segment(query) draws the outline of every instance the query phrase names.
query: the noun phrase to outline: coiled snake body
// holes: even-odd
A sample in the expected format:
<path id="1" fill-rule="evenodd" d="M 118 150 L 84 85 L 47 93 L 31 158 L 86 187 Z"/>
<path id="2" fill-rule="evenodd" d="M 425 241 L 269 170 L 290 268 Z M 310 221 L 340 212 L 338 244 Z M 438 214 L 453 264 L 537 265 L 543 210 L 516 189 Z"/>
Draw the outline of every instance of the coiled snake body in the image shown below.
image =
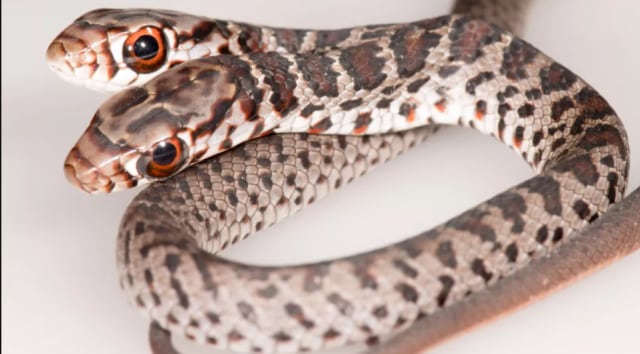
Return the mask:
<path id="1" fill-rule="evenodd" d="M 384 336 L 400 332 L 415 322 L 484 290 L 556 250 L 623 197 L 629 168 L 627 137 L 621 123 L 608 103 L 580 78 L 521 39 L 485 21 L 455 14 L 401 25 L 371 26 L 339 31 L 302 31 L 261 28 L 221 21 L 212 21 L 170 12 L 98 10 L 82 16 L 49 46 L 49 59 L 59 70 L 101 87 L 143 84 L 120 92 L 103 104 L 67 159 L 64 169 L 72 182 L 88 192 L 108 192 L 171 176 L 202 160 L 217 156 L 178 174 L 175 181 L 156 182 L 135 198 L 124 216 L 118 240 L 118 263 L 122 286 L 130 300 L 164 328 L 195 340 L 238 351 L 293 352 L 363 342 L 374 345 Z M 390 247 L 334 261 L 290 267 L 256 267 L 237 264 L 211 256 L 215 252 L 286 217 L 422 140 L 435 124 L 463 124 L 502 141 L 526 161 L 538 174 L 434 229 Z M 91 46 L 79 42 L 86 34 L 103 40 Z M 239 54 L 200 58 L 192 57 L 219 53 Z"/>

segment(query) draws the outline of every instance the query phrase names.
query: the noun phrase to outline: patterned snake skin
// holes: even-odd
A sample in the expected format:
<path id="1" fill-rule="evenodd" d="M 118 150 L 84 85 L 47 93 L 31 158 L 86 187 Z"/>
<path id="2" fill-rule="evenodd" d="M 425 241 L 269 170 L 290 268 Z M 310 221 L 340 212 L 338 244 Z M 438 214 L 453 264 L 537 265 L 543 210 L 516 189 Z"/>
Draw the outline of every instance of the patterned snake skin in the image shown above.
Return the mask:
<path id="1" fill-rule="evenodd" d="M 358 343 L 377 344 L 382 338 L 402 331 L 416 321 L 495 285 L 500 280 L 549 255 L 623 197 L 629 168 L 629 154 L 625 130 L 607 102 L 581 79 L 513 34 L 479 19 L 457 15 L 398 25 L 374 26 L 337 31 L 302 31 L 271 29 L 221 21 L 214 21 L 168 12 L 98 10 L 83 16 L 53 42 L 47 54 L 57 71 L 105 82 L 88 86 L 117 87 L 112 79 L 125 76 L 126 66 L 148 72 L 127 78 L 123 85 L 145 84 L 116 94 L 99 109 L 91 124 L 66 161 L 65 170 L 72 183 L 89 192 L 108 192 L 180 173 L 175 178 L 152 184 L 134 199 L 123 218 L 118 241 L 118 262 L 122 287 L 133 303 L 164 328 L 202 343 L 235 351 L 296 352 Z M 538 174 L 436 228 L 388 248 L 338 260 L 292 267 L 260 267 L 237 264 L 211 254 L 292 214 L 423 140 L 437 123 L 468 126 L 500 140 L 517 152 Z M 116 64 L 128 55 L 111 50 L 107 40 L 79 54 L 70 52 L 80 36 L 115 36 L 111 44 L 130 40 L 121 30 L 152 19 L 161 29 L 166 47 L 179 48 L 155 64 L 152 59 Z M 118 25 L 97 26 L 97 17 L 120 21 Z M 177 66 L 182 61 L 217 53 L 241 55 L 196 59 Z M 270 132 L 298 133 L 269 135 L 230 149 L 235 145 Z M 181 31 L 176 19 L 187 19 L 189 32 Z M 183 168 L 214 155 L 207 163 Z"/>

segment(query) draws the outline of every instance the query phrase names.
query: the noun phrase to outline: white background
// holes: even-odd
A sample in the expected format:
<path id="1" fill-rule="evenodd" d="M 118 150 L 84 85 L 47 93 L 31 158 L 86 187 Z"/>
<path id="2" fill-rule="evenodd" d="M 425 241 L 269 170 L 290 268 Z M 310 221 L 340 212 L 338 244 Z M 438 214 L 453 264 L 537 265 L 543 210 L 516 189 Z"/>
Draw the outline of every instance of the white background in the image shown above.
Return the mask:
<path id="1" fill-rule="evenodd" d="M 50 40 L 71 21 L 88 10 L 100 7 L 161 7 L 225 18 L 279 26 L 331 28 L 386 22 L 403 22 L 447 13 L 450 1 L 421 0 L 315 1 L 284 0 L 186 1 L 173 2 L 121 0 L 97 1 L 64 0 L 39 2 L 9 0 L 2 2 L 2 351 L 8 353 L 147 353 L 147 321 L 126 303 L 117 283 L 115 260 L 115 242 L 120 216 L 137 190 L 106 196 L 87 196 L 67 184 L 62 172 L 62 161 L 105 96 L 66 84 L 49 71 L 43 56 Z M 253 263 L 285 263 L 350 254 L 405 238 L 445 220 L 531 175 L 526 166 L 512 153 L 493 140 L 463 129 L 451 129 L 302 213 L 232 249 L 227 255 Z M 638 353 L 638 319 L 640 315 L 640 253 L 636 253 L 602 271 L 542 301 L 436 348 L 433 353 Z M 523 37 L 586 79 L 614 106 L 628 129 L 632 154 L 630 191 L 640 185 L 640 119 L 639 115 L 640 5 L 632 0 L 550 1 L 536 1 Z"/>

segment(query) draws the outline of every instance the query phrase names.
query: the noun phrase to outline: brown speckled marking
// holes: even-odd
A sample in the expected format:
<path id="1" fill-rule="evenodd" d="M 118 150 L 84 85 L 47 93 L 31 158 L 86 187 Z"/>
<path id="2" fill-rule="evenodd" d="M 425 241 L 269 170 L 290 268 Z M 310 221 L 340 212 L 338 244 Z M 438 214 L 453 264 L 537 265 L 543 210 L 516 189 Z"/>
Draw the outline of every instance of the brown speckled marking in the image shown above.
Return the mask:
<path id="1" fill-rule="evenodd" d="M 540 243 L 540 244 L 544 244 L 546 241 L 548 237 L 548 229 L 546 225 L 542 225 L 537 231 L 536 236 L 536 241 Z"/>
<path id="2" fill-rule="evenodd" d="M 590 216 L 591 212 L 588 204 L 586 203 L 582 200 L 576 200 L 575 204 L 574 202 L 573 208 L 576 213 L 580 218 L 584 220 L 588 218 Z"/>
<path id="3" fill-rule="evenodd" d="M 516 262 L 518 257 L 519 249 L 516 243 L 510 243 L 505 249 L 505 255 L 506 255 L 509 262 Z"/>
<path id="4" fill-rule="evenodd" d="M 582 114 L 587 116 L 588 119 L 601 119 L 608 115 L 614 114 L 613 110 L 602 97 L 596 91 L 589 87 L 584 87 L 576 96 L 576 100 L 583 108 Z"/>
<path id="5" fill-rule="evenodd" d="M 620 133 L 620 131 L 609 125 L 597 125 L 586 130 L 583 138 L 578 144 L 579 147 L 589 151 L 589 150 L 606 145 L 611 145 L 616 147 L 622 158 L 626 158 L 627 154 L 626 145 L 623 138 Z"/>
<path id="6" fill-rule="evenodd" d="M 179 33 L 177 39 L 179 44 L 182 44 L 188 41 L 193 41 L 194 43 L 198 43 L 209 40 L 209 38 L 214 31 L 226 38 L 228 38 L 228 31 L 225 27 L 224 22 L 220 21 L 202 21 L 194 26 L 190 32 Z"/>
<path id="7" fill-rule="evenodd" d="M 325 131 L 329 129 L 333 124 L 331 120 L 331 117 L 328 116 L 320 120 L 311 126 L 311 129 L 309 129 L 309 133 L 314 134 L 318 134 Z"/>
<path id="8" fill-rule="evenodd" d="M 607 197 L 610 203 L 615 203 L 616 201 L 616 190 L 620 187 L 618 186 L 619 180 L 619 175 L 613 172 L 610 172 L 607 176 L 608 185 L 607 190 Z"/>
<path id="9" fill-rule="evenodd" d="M 396 60 L 398 75 L 401 77 L 410 77 L 425 67 L 425 60 L 432 48 L 436 47 L 440 40 L 440 35 L 436 33 L 430 32 L 424 28 L 417 26 L 410 26 L 399 29 L 391 38 L 390 48 L 394 53 Z"/>
<path id="10" fill-rule="evenodd" d="M 496 243 L 496 234 L 494 228 L 487 224 L 481 221 L 486 214 L 486 212 L 475 210 L 470 210 L 460 215 L 455 219 L 448 222 L 444 225 L 462 231 L 466 231 L 479 237 L 484 242 L 489 242 Z"/>
<path id="11" fill-rule="evenodd" d="M 309 104 L 303 108 L 301 112 L 301 116 L 305 118 L 307 118 L 311 116 L 315 111 L 320 111 L 324 109 L 326 107 L 323 105 L 319 105 Z"/>
<path id="12" fill-rule="evenodd" d="M 564 232 L 562 228 L 559 227 L 555 229 L 553 234 L 552 241 L 553 243 L 557 243 L 561 241 L 564 237 Z"/>
<path id="13" fill-rule="evenodd" d="M 552 106 L 552 110 L 551 117 L 555 122 L 559 121 L 564 113 L 570 109 L 576 107 L 571 99 L 567 97 L 562 97 L 559 101 L 553 102 Z"/>
<path id="14" fill-rule="evenodd" d="M 274 36 L 279 45 L 283 47 L 286 51 L 291 52 L 296 52 L 300 51 L 303 40 L 306 33 L 305 31 L 289 29 L 274 29 Z"/>
<path id="15" fill-rule="evenodd" d="M 508 78 L 514 80 L 523 79 L 527 77 L 525 69 L 527 64 L 530 64 L 538 53 L 536 49 L 519 39 L 514 39 L 504 51 L 501 72 L 503 74 Z M 541 80 L 545 79 L 541 74 Z M 549 93 L 543 89 L 545 94 Z"/>
<path id="16" fill-rule="evenodd" d="M 416 303 L 418 300 L 419 295 L 417 291 L 414 287 L 409 284 L 405 283 L 400 283 L 395 286 L 395 288 L 401 295 L 405 301 Z"/>
<path id="17" fill-rule="evenodd" d="M 597 168 L 591 160 L 591 158 L 587 155 L 581 155 L 566 162 L 561 163 L 557 167 L 558 170 L 562 172 L 572 172 L 579 181 L 586 186 L 593 185 L 598 181 L 599 175 Z"/>
<path id="18" fill-rule="evenodd" d="M 195 133 L 196 137 L 197 136 L 208 133 L 217 129 L 225 118 L 227 112 L 229 108 L 233 104 L 233 100 L 224 99 L 217 101 L 213 102 L 210 108 L 210 119 L 204 122 L 196 128 Z"/>
<path id="19" fill-rule="evenodd" d="M 527 207 L 525 199 L 519 194 L 505 192 L 500 195 L 495 197 L 488 201 L 488 204 L 501 209 L 503 218 L 512 222 L 511 232 L 515 234 L 522 233 L 524 230 L 525 222 L 521 216 L 526 213 Z"/>
<path id="20" fill-rule="evenodd" d="M 349 100 L 345 101 L 340 104 L 340 108 L 345 111 L 349 111 L 349 110 L 353 109 L 362 105 L 363 101 L 361 98 L 356 98 L 358 99 Z"/>
<path id="21" fill-rule="evenodd" d="M 417 79 L 411 83 L 407 85 L 407 92 L 410 93 L 414 93 L 420 90 L 420 88 L 430 80 L 430 76 L 426 76 L 428 77 Z"/>
<path id="22" fill-rule="evenodd" d="M 454 249 L 451 241 L 444 241 L 439 244 L 435 253 L 436 256 L 441 263 L 447 267 L 455 269 L 457 266 L 457 262 Z"/>
<path id="23" fill-rule="evenodd" d="M 541 88 L 544 94 L 548 94 L 554 91 L 563 91 L 567 90 L 576 82 L 577 78 L 575 75 L 557 63 L 553 63 L 548 67 L 542 68 L 539 74 L 541 82 Z"/>
<path id="24" fill-rule="evenodd" d="M 416 278 L 418 275 L 418 271 L 402 259 L 393 259 L 393 265 L 401 272 L 406 276 L 410 278 Z"/>
<path id="25" fill-rule="evenodd" d="M 449 294 L 455 283 L 454 279 L 450 276 L 446 275 L 443 275 L 438 278 L 442 286 L 442 288 L 437 296 L 437 303 L 439 307 L 443 307 L 446 304 Z"/>
<path id="26" fill-rule="evenodd" d="M 547 212 L 554 215 L 561 215 L 562 209 L 560 194 L 560 187 L 558 181 L 548 176 L 538 176 L 520 184 L 520 187 L 527 189 L 529 192 L 538 194 L 544 199 L 544 207 Z"/>
<path id="27" fill-rule="evenodd" d="M 131 108 L 146 101 L 150 95 L 146 89 L 139 87 L 133 87 L 128 89 L 125 94 L 117 95 L 118 99 L 114 101 L 111 109 L 111 113 L 115 116 L 121 115 L 127 112 Z"/>
<path id="28" fill-rule="evenodd" d="M 379 86 L 387 76 L 381 72 L 385 64 L 385 60 L 376 56 L 383 49 L 374 43 L 366 43 L 345 49 L 340 56 L 340 63 L 345 69 L 349 75 L 353 77 L 355 90 L 371 90 Z"/>
<path id="29" fill-rule="evenodd" d="M 492 278 L 493 274 L 487 270 L 483 260 L 478 258 L 474 260 L 473 260 L 471 264 L 471 269 L 473 273 L 483 278 L 484 281 L 487 282 Z"/>
<path id="30" fill-rule="evenodd" d="M 534 147 L 539 145 L 540 141 L 542 140 L 543 134 L 542 132 L 538 131 L 536 132 L 535 132 L 533 136 L 532 143 Z"/>
<path id="31" fill-rule="evenodd" d="M 466 92 L 472 95 L 475 95 L 476 88 L 484 83 L 491 81 L 495 78 L 495 73 L 488 71 L 483 71 L 468 80 L 465 86 Z"/>
<path id="32" fill-rule="evenodd" d="M 484 55 L 483 47 L 499 40 L 500 38 L 500 31 L 497 31 L 495 27 L 491 26 L 488 22 L 477 20 L 460 19 L 454 22 L 448 35 L 451 42 L 450 55 L 452 60 L 459 60 L 468 63 L 472 63 Z"/>
<path id="33" fill-rule="evenodd" d="M 353 311 L 354 306 L 351 302 L 344 298 L 338 293 L 330 293 L 327 298 L 328 302 L 334 305 L 342 315 L 350 315 Z"/>
<path id="34" fill-rule="evenodd" d="M 449 66 L 445 66 L 441 67 L 438 71 L 438 74 L 440 77 L 445 79 L 455 74 L 460 68 L 460 66 L 456 65 L 447 65 Z"/>
<path id="35" fill-rule="evenodd" d="M 342 29 L 344 30 L 326 31 L 318 31 L 316 38 L 316 47 L 320 48 L 327 47 L 335 47 L 341 42 L 348 38 L 352 31 L 348 29 Z"/>
<path id="36" fill-rule="evenodd" d="M 333 339 L 341 335 L 341 333 L 336 330 L 332 328 L 329 328 L 323 335 L 324 339 L 329 340 Z"/>
<path id="37" fill-rule="evenodd" d="M 524 136 L 524 127 L 518 125 L 515 129 L 513 139 L 513 145 L 517 150 L 521 147 Z"/>
<path id="38" fill-rule="evenodd" d="M 302 309 L 302 307 L 294 303 L 287 303 L 285 306 L 285 310 L 288 315 L 293 318 L 297 320 L 301 325 L 307 329 L 310 329 L 316 326 L 315 325 L 314 322 L 306 318 Z"/>
<path id="39" fill-rule="evenodd" d="M 316 96 L 321 97 L 327 96 L 332 97 L 338 96 L 337 79 L 339 73 L 332 69 L 334 61 L 330 58 L 314 53 L 298 57 L 297 63 L 303 78 L 308 82 L 310 87 L 314 92 Z"/>
<path id="40" fill-rule="evenodd" d="M 275 297 L 278 293 L 278 290 L 276 286 L 272 284 L 269 284 L 268 286 L 264 288 L 257 291 L 257 295 L 266 299 L 270 299 Z"/>
<path id="41" fill-rule="evenodd" d="M 381 109 L 388 108 L 390 104 L 392 101 L 392 99 L 383 98 L 381 99 L 380 99 L 376 105 L 377 108 L 383 108 Z"/>
<path id="42" fill-rule="evenodd" d="M 406 117 L 407 121 L 412 122 L 415 120 L 415 111 L 416 105 L 412 103 L 406 102 L 405 102 L 401 104 L 399 111 L 399 113 L 405 117 Z"/>
<path id="43" fill-rule="evenodd" d="M 274 110 L 284 116 L 298 105 L 298 99 L 293 92 L 296 86 L 295 77 L 287 71 L 292 63 L 278 53 L 265 53 L 260 55 L 253 55 L 253 60 L 256 65 L 262 72 L 265 75 L 264 82 L 271 87 L 272 91 L 268 101 L 272 104 Z"/>
<path id="44" fill-rule="evenodd" d="M 362 134 L 366 131 L 368 127 L 371 122 L 371 115 L 369 112 L 365 112 L 358 115 L 357 119 L 356 119 L 354 128 L 353 133 L 357 135 Z"/>
<path id="45" fill-rule="evenodd" d="M 518 108 L 517 112 L 519 117 L 521 118 L 525 118 L 529 117 L 533 115 L 535 109 L 533 105 L 529 103 L 527 103 Z"/>
<path id="46" fill-rule="evenodd" d="M 257 52 L 262 50 L 261 45 L 261 32 L 254 27 L 247 25 L 243 24 L 239 24 L 240 31 L 237 35 L 237 42 L 243 54 L 244 53 L 252 53 Z"/>
<path id="47" fill-rule="evenodd" d="M 482 120 L 484 117 L 486 113 L 486 101 L 482 100 L 478 100 L 480 101 L 476 102 L 476 111 L 475 118 L 478 120 Z"/>

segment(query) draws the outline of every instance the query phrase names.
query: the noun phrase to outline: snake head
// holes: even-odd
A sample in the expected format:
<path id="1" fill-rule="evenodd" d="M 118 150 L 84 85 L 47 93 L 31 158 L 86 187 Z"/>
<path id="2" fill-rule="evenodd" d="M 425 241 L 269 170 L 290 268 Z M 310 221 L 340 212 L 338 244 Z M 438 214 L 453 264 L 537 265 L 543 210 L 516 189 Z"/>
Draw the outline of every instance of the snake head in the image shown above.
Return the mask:
<path id="1" fill-rule="evenodd" d="M 65 162 L 65 174 L 72 184 L 90 193 L 105 193 L 130 188 L 137 185 L 167 178 L 191 165 L 266 132 L 264 120 L 256 115 L 256 104 L 251 90 L 255 90 L 254 82 L 242 82 L 232 64 L 238 60 L 229 55 L 226 59 L 211 57 L 188 62 L 171 69 L 140 87 L 133 87 L 115 94 L 100 106 L 90 124 L 71 151 Z"/>
<path id="2" fill-rule="evenodd" d="M 186 61 L 219 53 L 219 48 L 226 48 L 228 35 L 219 22 L 173 11 L 141 9 L 97 9 L 84 14 L 67 27 L 52 41 L 47 50 L 46 57 L 51 69 L 67 81 L 100 91 L 116 91 L 132 85 L 141 85 L 165 70 Z"/>

